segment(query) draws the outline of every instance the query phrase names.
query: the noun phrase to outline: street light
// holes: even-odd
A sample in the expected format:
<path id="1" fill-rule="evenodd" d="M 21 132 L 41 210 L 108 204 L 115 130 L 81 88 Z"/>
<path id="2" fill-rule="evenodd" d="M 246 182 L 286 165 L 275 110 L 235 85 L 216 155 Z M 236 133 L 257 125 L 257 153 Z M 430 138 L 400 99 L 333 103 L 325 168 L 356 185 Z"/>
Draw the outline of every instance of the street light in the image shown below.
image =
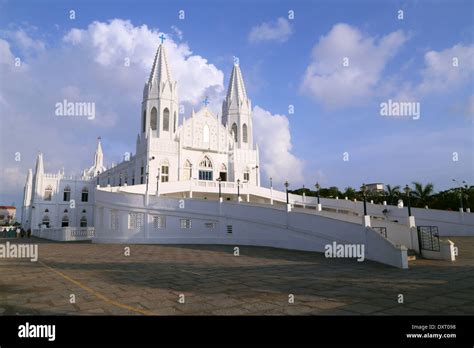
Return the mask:
<path id="1" fill-rule="evenodd" d="M 367 187 L 364 182 L 361 187 L 361 190 L 363 194 L 363 202 L 364 212 L 364 216 L 367 216 L 367 206 L 366 197 Z"/>
<path id="2" fill-rule="evenodd" d="M 159 184 L 161 171 L 159 167 L 158 170 L 158 175 L 156 177 L 157 181 L 157 185 L 156 194 L 158 197 L 159 191 Z"/>
<path id="3" fill-rule="evenodd" d="M 452 179 L 452 181 L 459 185 L 460 193 L 460 210 L 463 211 L 464 211 L 463 203 L 462 192 L 462 186 L 456 179 Z M 463 179 L 462 183 L 465 184 L 466 184 L 466 189 L 467 187 L 466 181 L 464 181 Z"/>
<path id="4" fill-rule="evenodd" d="M 107 175 L 107 184 L 110 185 L 110 172 L 108 172 Z"/>
<path id="5" fill-rule="evenodd" d="M 99 185 L 99 177 L 100 171 L 97 171 L 97 185 Z"/>
<path id="6" fill-rule="evenodd" d="M 405 192 L 407 196 L 408 213 L 409 217 L 413 216 L 412 215 L 411 212 L 410 195 L 411 190 L 409 186 L 407 184 L 404 189 Z"/>
<path id="7" fill-rule="evenodd" d="M 289 203 L 289 196 L 288 189 L 289 185 L 288 181 L 285 181 L 284 185 L 286 189 L 286 202 L 288 206 Z"/>
<path id="8" fill-rule="evenodd" d="M 217 178 L 219 190 L 219 200 L 221 200 L 221 181 L 222 181 L 221 177 L 219 177 Z"/>
<path id="9" fill-rule="evenodd" d="M 252 167 L 252 170 L 256 169 L 256 186 L 258 186 L 258 170 L 259 166 L 257 165 L 254 167 Z"/>
<path id="10" fill-rule="evenodd" d="M 119 186 L 122 186 L 122 173 L 120 173 L 119 176 Z"/>
<path id="11" fill-rule="evenodd" d="M 320 184 L 317 182 L 315 185 L 315 187 L 317 191 L 317 203 L 320 204 Z"/>
<path id="12" fill-rule="evenodd" d="M 272 179 L 272 177 L 270 177 L 270 188 L 273 188 Z"/>
<path id="13" fill-rule="evenodd" d="M 238 198 L 238 202 L 240 202 L 240 179 L 238 179 L 237 182 L 237 188 Z"/>

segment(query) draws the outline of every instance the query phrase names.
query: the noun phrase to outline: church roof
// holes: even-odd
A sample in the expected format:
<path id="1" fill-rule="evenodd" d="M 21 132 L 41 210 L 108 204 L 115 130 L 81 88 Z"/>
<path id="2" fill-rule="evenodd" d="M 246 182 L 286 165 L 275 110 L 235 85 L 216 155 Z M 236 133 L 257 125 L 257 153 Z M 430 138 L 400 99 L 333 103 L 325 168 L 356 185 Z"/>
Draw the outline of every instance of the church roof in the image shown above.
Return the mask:
<path id="1" fill-rule="evenodd" d="M 152 68 L 149 79 L 148 84 L 154 83 L 156 82 L 160 83 L 166 81 L 171 81 L 171 75 L 168 63 L 167 58 L 165 47 L 163 44 L 160 44 L 157 50 Z"/>
<path id="2" fill-rule="evenodd" d="M 227 94 L 227 98 L 226 96 L 227 101 L 236 100 L 240 102 L 247 100 L 247 96 L 243 79 L 241 71 L 239 65 L 234 64 L 230 79 Z"/>

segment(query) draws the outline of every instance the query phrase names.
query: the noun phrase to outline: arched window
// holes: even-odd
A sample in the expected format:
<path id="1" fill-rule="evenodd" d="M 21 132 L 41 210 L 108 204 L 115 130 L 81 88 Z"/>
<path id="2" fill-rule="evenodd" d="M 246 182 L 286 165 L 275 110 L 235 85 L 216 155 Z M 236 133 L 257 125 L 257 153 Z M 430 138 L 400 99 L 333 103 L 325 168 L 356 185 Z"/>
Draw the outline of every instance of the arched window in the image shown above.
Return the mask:
<path id="1" fill-rule="evenodd" d="M 206 122 L 203 128 L 203 143 L 208 144 L 210 140 L 210 132 L 209 127 Z"/>
<path id="2" fill-rule="evenodd" d="M 169 165 L 168 161 L 164 161 L 161 166 L 161 170 L 160 174 L 161 182 L 168 182 L 169 180 Z"/>
<path id="3" fill-rule="evenodd" d="M 212 167 L 213 169 L 212 163 L 209 158 L 205 156 L 199 165 L 199 180 L 208 180 L 212 181 L 213 179 L 213 172 Z"/>
<path id="4" fill-rule="evenodd" d="M 247 125 L 245 124 L 243 124 L 242 133 L 243 142 L 246 143 L 248 142 Z"/>
<path id="5" fill-rule="evenodd" d="M 87 227 L 87 218 L 86 216 L 82 216 L 80 220 L 80 227 Z"/>
<path id="6" fill-rule="evenodd" d="M 50 220 L 48 216 L 46 214 L 44 217 L 43 215 L 42 224 L 43 225 L 45 225 L 48 229 L 50 226 Z"/>
<path id="7" fill-rule="evenodd" d="M 49 213 L 49 209 L 45 209 L 44 213 Z"/>
<path id="8" fill-rule="evenodd" d="M 169 109 L 167 108 L 166 107 L 163 111 L 163 131 L 169 131 L 170 113 Z"/>
<path id="9" fill-rule="evenodd" d="M 49 185 L 48 185 L 45 190 L 44 196 L 44 200 L 47 201 L 51 201 L 52 195 L 52 191 L 53 191 L 51 186 Z"/>
<path id="10" fill-rule="evenodd" d="M 146 130 L 146 110 L 143 111 L 142 126 L 142 132 L 145 132 Z"/>
<path id="11" fill-rule="evenodd" d="M 151 111 L 151 116 L 150 125 L 151 129 L 156 131 L 157 127 L 157 110 L 154 106 Z"/>
<path id="12" fill-rule="evenodd" d="M 244 181 L 247 181 L 248 182 L 250 178 L 250 170 L 247 168 L 249 167 L 247 167 L 244 172 L 243 175 Z"/>
<path id="13" fill-rule="evenodd" d="M 62 222 L 61 227 L 68 227 L 69 225 L 69 217 L 66 215 L 64 215 L 62 219 Z"/>
<path id="14" fill-rule="evenodd" d="M 81 201 L 84 202 L 88 202 L 88 190 L 85 186 L 82 190 L 81 197 Z"/>
<path id="15" fill-rule="evenodd" d="M 226 165 L 222 163 L 220 167 L 219 177 L 221 180 L 222 181 L 227 181 L 227 169 Z"/>
<path id="16" fill-rule="evenodd" d="M 236 123 L 233 123 L 232 127 L 231 128 L 232 134 L 235 142 L 239 141 L 238 140 L 238 129 Z"/>
<path id="17" fill-rule="evenodd" d="M 69 186 L 66 186 L 63 193 L 63 201 L 70 201 L 71 197 L 71 190 Z"/>
<path id="18" fill-rule="evenodd" d="M 192 165 L 190 161 L 188 160 L 187 159 L 184 165 L 183 178 L 183 180 L 190 180 L 192 176 Z"/>
<path id="19" fill-rule="evenodd" d="M 176 114 L 176 110 L 174 113 L 174 117 L 173 122 L 174 132 L 176 132 L 176 129 L 178 121 L 176 117 L 177 117 Z"/>
<path id="20" fill-rule="evenodd" d="M 67 213 L 68 213 L 68 210 L 66 209 L 62 212 Z"/>

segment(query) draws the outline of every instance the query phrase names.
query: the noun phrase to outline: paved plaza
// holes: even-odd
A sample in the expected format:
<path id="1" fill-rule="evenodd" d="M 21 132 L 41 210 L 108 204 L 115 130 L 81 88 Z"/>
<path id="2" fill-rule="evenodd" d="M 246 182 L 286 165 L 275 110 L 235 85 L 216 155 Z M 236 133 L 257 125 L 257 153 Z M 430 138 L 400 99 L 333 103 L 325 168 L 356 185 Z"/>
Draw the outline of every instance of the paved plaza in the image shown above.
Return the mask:
<path id="1" fill-rule="evenodd" d="M 80 315 L 362 315 L 387 315 L 474 314 L 474 238 L 470 237 L 451 238 L 459 248 L 458 261 L 452 262 L 420 259 L 410 262 L 408 271 L 369 261 L 360 262 L 344 259 L 325 259 L 324 254 L 257 247 L 240 246 L 240 256 L 234 256 L 234 246 L 166 245 L 130 245 L 130 256 L 124 256 L 124 245 L 94 244 L 88 242 L 60 243 L 35 238 L 25 239 L 1 239 L 0 243 L 39 243 L 39 260 L 35 263 L 25 259 L 0 259 L 0 315 L 61 315 L 65 314 Z M 398 303 L 399 294 L 403 295 L 403 304 Z M 290 294 L 294 296 L 294 303 L 289 303 Z M 72 293 L 76 303 L 70 303 Z"/>

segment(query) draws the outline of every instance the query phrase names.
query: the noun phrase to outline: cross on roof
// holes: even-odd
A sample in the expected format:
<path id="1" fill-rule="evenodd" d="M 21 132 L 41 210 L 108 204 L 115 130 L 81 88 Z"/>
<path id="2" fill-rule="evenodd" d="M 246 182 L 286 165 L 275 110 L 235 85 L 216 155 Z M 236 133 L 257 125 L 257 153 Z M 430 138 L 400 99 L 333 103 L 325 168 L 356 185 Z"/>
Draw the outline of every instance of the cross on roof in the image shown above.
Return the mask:
<path id="1" fill-rule="evenodd" d="M 164 35 L 162 33 L 160 37 L 159 35 L 160 41 L 161 39 L 161 43 L 162 45 L 165 39 L 166 39 Z"/>
<path id="2" fill-rule="evenodd" d="M 206 96 L 203 102 L 203 104 L 207 107 L 208 104 L 210 103 L 207 96 Z"/>

